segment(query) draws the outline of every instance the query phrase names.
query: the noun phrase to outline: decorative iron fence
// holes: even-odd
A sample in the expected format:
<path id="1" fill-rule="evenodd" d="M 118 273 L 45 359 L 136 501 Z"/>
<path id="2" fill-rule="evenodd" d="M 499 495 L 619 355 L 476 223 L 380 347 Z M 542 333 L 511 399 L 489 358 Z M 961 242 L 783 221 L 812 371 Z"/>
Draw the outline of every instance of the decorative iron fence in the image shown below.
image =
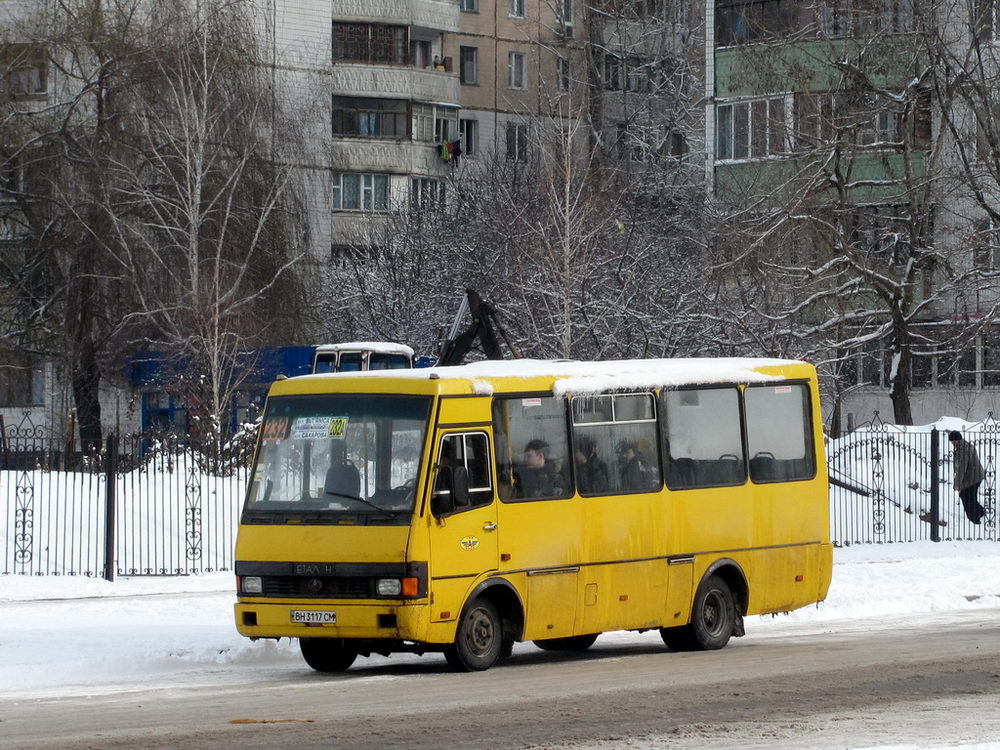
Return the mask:
<path id="1" fill-rule="evenodd" d="M 117 575 L 181 575 L 232 569 L 236 528 L 247 479 L 252 437 L 222 450 L 207 448 L 189 437 L 162 436 L 112 437 L 100 446 L 65 445 L 47 436 L 26 417 L 19 425 L 6 426 L 0 445 L 0 574 L 102 576 L 111 580 Z M 938 430 L 906 430 L 877 420 L 826 446 L 831 484 L 831 538 L 838 545 L 947 540 L 999 540 L 997 504 L 998 465 L 1000 461 L 1000 424 L 992 416 L 963 435 L 976 448 L 985 472 L 978 498 L 987 512 L 978 525 L 971 522 L 952 486 L 952 456 L 946 433 Z"/>
<path id="2" fill-rule="evenodd" d="M 0 446 L 0 574 L 103 576 L 111 581 L 116 575 L 181 575 L 231 569 L 236 530 L 247 478 L 250 440 L 212 449 L 189 437 L 161 436 L 110 437 L 102 445 L 65 445 L 47 436 L 26 417 L 19 425 L 6 427 Z"/>
<path id="3" fill-rule="evenodd" d="M 991 414 L 986 421 L 962 431 L 964 439 L 975 447 L 984 470 L 984 478 L 980 486 L 978 499 L 987 511 L 979 523 L 974 523 L 967 515 L 953 485 L 953 461 L 946 431 L 906 429 L 882 423 L 877 414 L 874 421 L 827 445 L 828 469 L 831 480 L 831 538 L 839 545 L 903 542 L 926 540 L 938 541 L 967 540 L 1000 541 L 997 525 L 997 469 L 1000 456 L 1000 425 Z"/>

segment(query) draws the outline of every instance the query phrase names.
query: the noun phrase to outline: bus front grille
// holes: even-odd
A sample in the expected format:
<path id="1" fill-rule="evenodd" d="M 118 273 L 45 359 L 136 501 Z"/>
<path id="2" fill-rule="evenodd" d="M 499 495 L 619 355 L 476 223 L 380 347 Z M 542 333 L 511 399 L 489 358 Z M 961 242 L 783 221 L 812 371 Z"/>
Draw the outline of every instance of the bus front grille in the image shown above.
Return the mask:
<path id="1" fill-rule="evenodd" d="M 373 594 L 373 579 L 368 577 L 309 577 L 287 576 L 264 576 L 263 581 L 263 595 L 279 597 L 332 598 L 371 598 Z"/>

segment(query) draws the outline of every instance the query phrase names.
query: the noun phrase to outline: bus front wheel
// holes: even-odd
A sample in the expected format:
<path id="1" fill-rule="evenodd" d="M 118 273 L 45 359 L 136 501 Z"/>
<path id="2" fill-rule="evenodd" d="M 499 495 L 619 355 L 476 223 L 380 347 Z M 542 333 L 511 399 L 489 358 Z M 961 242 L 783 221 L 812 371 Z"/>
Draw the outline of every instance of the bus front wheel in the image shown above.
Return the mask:
<path id="1" fill-rule="evenodd" d="M 693 607 L 690 624 L 682 627 L 662 628 L 660 633 L 665 645 L 675 651 L 698 650 L 714 650 L 723 648 L 728 642 L 733 634 L 737 618 L 735 601 L 729 586 L 721 577 L 713 575 L 704 581 L 697 591 Z"/>
<path id="2" fill-rule="evenodd" d="M 501 619 L 495 606 L 487 599 L 479 597 L 468 606 L 459 623 L 454 644 L 445 648 L 444 654 L 449 664 L 457 671 L 482 671 L 490 668 L 501 658 L 504 647 L 504 639 Z"/>
<path id="3" fill-rule="evenodd" d="M 299 638 L 300 648 L 303 658 L 310 667 L 319 672 L 342 672 L 347 670 L 354 662 L 358 656 L 357 652 L 346 645 L 343 639 L 335 638 Z"/>

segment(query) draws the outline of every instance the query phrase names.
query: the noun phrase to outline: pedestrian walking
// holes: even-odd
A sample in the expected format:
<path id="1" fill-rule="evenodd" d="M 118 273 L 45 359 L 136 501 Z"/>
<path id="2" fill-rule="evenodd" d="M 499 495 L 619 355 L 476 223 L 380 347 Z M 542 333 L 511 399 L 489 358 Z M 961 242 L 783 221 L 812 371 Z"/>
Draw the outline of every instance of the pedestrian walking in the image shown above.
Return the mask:
<path id="1" fill-rule="evenodd" d="M 949 440 L 953 448 L 954 482 L 954 489 L 959 493 L 966 515 L 973 524 L 979 524 L 985 514 L 985 509 L 978 501 L 977 497 L 979 488 L 984 476 L 983 470 L 977 453 L 973 445 L 964 440 L 960 432 L 952 430 L 949 434 Z"/>

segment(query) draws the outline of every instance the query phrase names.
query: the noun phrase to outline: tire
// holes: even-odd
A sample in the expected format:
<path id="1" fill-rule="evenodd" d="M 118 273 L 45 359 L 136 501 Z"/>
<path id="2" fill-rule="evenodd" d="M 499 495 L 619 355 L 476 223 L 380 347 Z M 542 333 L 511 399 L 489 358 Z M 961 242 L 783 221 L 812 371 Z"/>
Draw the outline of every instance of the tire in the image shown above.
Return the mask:
<path id="1" fill-rule="evenodd" d="M 687 651 L 694 650 L 695 644 L 691 626 L 678 626 L 680 627 L 661 628 L 659 630 L 661 638 L 669 650 L 673 651 Z"/>
<path id="2" fill-rule="evenodd" d="M 537 640 L 533 641 L 534 645 L 543 650 L 550 651 L 584 651 L 588 649 L 593 645 L 599 634 L 590 634 L 577 636 L 551 639 Z"/>
<path id="3" fill-rule="evenodd" d="M 736 605 L 732 592 L 722 577 L 712 575 L 704 581 L 699 588 L 694 601 L 690 624 L 680 627 L 659 629 L 661 637 L 667 647 L 675 651 L 706 650 L 715 650 L 723 648 L 733 636 L 737 621 Z"/>
<path id="4" fill-rule="evenodd" d="M 354 663 L 358 655 L 356 651 L 348 647 L 343 639 L 335 638 L 299 638 L 300 648 L 303 658 L 310 667 L 319 672 L 344 672 Z"/>
<path id="5" fill-rule="evenodd" d="M 445 648 L 444 655 L 453 669 L 463 672 L 487 670 L 499 661 L 505 649 L 505 641 L 501 619 L 494 605 L 487 599 L 480 597 L 468 605 L 462 616 L 457 629 L 454 644 Z"/>

